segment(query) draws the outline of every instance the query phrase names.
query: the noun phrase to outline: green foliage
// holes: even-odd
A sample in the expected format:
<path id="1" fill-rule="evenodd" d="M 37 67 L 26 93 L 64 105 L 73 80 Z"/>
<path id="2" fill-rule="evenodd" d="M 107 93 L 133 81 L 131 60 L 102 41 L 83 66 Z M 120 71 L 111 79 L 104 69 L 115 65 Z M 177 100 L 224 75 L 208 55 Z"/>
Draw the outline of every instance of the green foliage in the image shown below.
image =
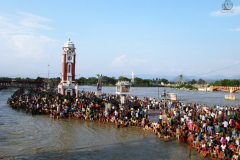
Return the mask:
<path id="1" fill-rule="evenodd" d="M 39 76 L 34 80 L 37 81 L 43 81 L 45 79 L 43 77 L 39 77 Z"/>
<path id="2" fill-rule="evenodd" d="M 87 79 L 87 83 L 92 84 L 97 84 L 98 82 L 98 78 L 94 77 L 90 77 Z"/>
<path id="3" fill-rule="evenodd" d="M 129 81 L 130 82 L 132 80 L 128 78 L 123 76 L 120 76 L 118 79 L 118 81 Z"/>
<path id="4" fill-rule="evenodd" d="M 56 83 L 59 84 L 61 80 L 61 78 L 59 77 L 56 78 Z"/>
<path id="5" fill-rule="evenodd" d="M 168 82 L 168 80 L 163 78 L 160 80 L 160 84 L 162 82 L 165 84 L 169 83 Z"/>
<path id="6" fill-rule="evenodd" d="M 191 85 L 181 85 L 179 86 L 173 87 L 179 89 L 184 87 L 184 88 L 192 90 L 199 89 L 195 87 L 194 87 Z"/>
<path id="7" fill-rule="evenodd" d="M 149 79 L 145 79 L 144 78 L 143 83 L 148 86 L 150 83 L 151 82 L 153 82 Z"/>
<path id="8" fill-rule="evenodd" d="M 77 84 L 82 85 L 86 83 L 87 81 L 88 80 L 84 77 L 79 77 L 81 78 L 75 79 L 76 83 L 79 83 Z"/>
<path id="9" fill-rule="evenodd" d="M 138 77 L 135 77 L 134 82 L 137 84 L 142 84 L 143 83 L 143 79 Z"/>
<path id="10" fill-rule="evenodd" d="M 223 79 L 225 80 L 215 81 L 213 85 L 216 86 L 239 86 L 240 84 L 240 80 L 235 79 L 233 80 L 227 79 Z"/>
<path id="11" fill-rule="evenodd" d="M 0 80 L 7 81 L 11 81 L 12 79 L 13 78 L 5 77 L 0 77 Z"/>
<path id="12" fill-rule="evenodd" d="M 205 80 L 204 80 L 200 78 L 198 81 L 198 84 L 205 84 L 206 83 Z"/>
<path id="13" fill-rule="evenodd" d="M 194 79 L 192 79 L 192 80 L 187 83 L 189 84 L 196 84 L 198 82 Z"/>
<path id="14" fill-rule="evenodd" d="M 114 84 L 115 85 L 117 81 L 115 78 L 116 77 L 111 77 L 103 76 L 102 79 L 102 83 L 109 84 Z"/>

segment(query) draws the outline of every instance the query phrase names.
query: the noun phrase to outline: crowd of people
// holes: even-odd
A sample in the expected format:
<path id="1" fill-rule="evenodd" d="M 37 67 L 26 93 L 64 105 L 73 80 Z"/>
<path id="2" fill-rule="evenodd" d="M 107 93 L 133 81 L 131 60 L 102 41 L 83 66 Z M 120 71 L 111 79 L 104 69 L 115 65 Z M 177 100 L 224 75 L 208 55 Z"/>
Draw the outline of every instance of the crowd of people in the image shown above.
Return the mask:
<path id="1" fill-rule="evenodd" d="M 52 118 L 57 118 L 55 119 L 73 117 L 78 119 L 103 123 L 114 123 L 118 128 L 121 127 L 135 126 L 144 130 L 152 132 L 159 138 L 163 138 L 166 142 L 175 138 L 182 142 L 189 144 L 194 149 L 198 151 L 203 157 L 210 156 L 213 158 L 239 160 L 240 148 L 239 144 L 240 138 L 240 112 L 237 106 L 232 106 L 230 107 L 217 105 L 210 107 L 206 105 L 169 101 L 165 102 L 152 98 L 145 97 L 140 99 L 137 97 L 127 97 L 127 101 L 125 104 L 121 104 L 120 97 L 116 95 L 104 94 L 99 97 L 96 97 L 93 92 L 80 92 L 78 98 L 74 97 L 65 97 L 58 94 L 50 94 L 50 92 L 44 92 L 37 89 L 32 89 L 27 92 L 22 88 L 14 93 L 7 103 L 11 106 L 18 109 L 25 108 L 27 112 L 31 112 L 33 115 L 38 114 L 50 114 Z M 159 111 L 158 119 L 155 122 L 149 117 L 151 109 Z"/>

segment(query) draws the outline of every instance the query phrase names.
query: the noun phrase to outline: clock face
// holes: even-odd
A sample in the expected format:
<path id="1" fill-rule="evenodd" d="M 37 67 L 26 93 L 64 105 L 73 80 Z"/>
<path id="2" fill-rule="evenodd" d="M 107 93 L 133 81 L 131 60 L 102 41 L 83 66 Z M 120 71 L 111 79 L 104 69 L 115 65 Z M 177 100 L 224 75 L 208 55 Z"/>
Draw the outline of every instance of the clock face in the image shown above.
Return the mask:
<path id="1" fill-rule="evenodd" d="M 233 7 L 233 2 L 232 4 L 231 0 L 226 0 L 224 3 L 224 8 L 223 6 L 224 10 L 231 10 Z"/>
<path id="2" fill-rule="evenodd" d="M 72 56 L 68 56 L 68 60 L 71 61 L 72 60 Z"/>

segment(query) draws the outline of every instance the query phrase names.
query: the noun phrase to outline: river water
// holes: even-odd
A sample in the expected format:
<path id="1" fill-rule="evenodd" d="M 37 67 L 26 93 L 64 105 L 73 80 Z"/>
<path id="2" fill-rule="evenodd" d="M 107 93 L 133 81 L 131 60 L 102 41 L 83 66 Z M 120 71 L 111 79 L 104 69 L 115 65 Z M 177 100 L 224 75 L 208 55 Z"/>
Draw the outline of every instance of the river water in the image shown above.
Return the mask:
<path id="1" fill-rule="evenodd" d="M 151 132 L 146 132 L 139 128 L 132 127 L 122 128 L 118 128 L 114 125 L 110 124 L 103 124 L 72 119 L 66 118 L 68 119 L 52 120 L 49 116 L 41 115 L 36 115 L 26 114 L 24 110 L 17 111 L 8 106 L 6 102 L 9 97 L 14 93 L 14 90 L 9 89 L 0 91 L 0 158 L 7 159 L 77 159 L 128 159 L 149 159 L 153 160 L 170 159 L 203 159 L 199 154 L 192 150 L 192 157 L 188 157 L 189 151 L 189 146 L 183 143 L 178 142 L 175 138 L 168 142 L 164 142 L 163 139 L 159 139 Z M 108 87 L 105 92 L 111 88 Z"/>
<path id="2" fill-rule="evenodd" d="M 238 106 L 239 103 L 240 105 L 240 92 L 233 93 L 225 92 L 227 91 L 211 92 L 190 91 L 184 90 L 176 90 L 171 88 L 155 87 L 131 87 L 131 95 L 136 96 L 139 98 L 148 97 L 154 98 L 158 98 L 158 88 L 159 90 L 159 95 L 163 95 L 163 91 L 164 89 L 169 93 L 175 93 L 177 96 L 177 100 L 183 102 L 189 102 L 202 104 L 206 104 L 211 107 L 215 105 L 219 105 L 231 107 L 229 106 Z M 101 91 L 105 93 L 116 94 L 116 87 L 103 87 Z M 96 91 L 96 86 L 79 86 L 79 90 L 90 91 Z M 233 95 L 237 96 L 235 101 L 225 100 L 225 95 Z M 163 98 L 164 97 L 160 98 L 163 99 Z"/>

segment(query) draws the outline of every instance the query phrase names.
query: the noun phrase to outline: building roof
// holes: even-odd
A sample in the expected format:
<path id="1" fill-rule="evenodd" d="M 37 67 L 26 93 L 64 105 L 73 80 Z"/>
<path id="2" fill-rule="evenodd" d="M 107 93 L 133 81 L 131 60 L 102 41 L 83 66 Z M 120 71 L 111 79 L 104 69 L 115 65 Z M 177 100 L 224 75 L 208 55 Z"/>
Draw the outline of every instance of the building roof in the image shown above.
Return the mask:
<path id="1" fill-rule="evenodd" d="M 130 85 L 132 84 L 128 82 L 130 81 L 119 81 L 115 84 L 118 86 L 123 86 L 121 85 L 127 86 L 125 85 Z"/>
<path id="2" fill-rule="evenodd" d="M 64 44 L 63 48 L 74 48 L 75 50 L 75 44 L 74 46 L 73 42 L 70 41 L 70 38 L 69 41 L 68 41 Z"/>

